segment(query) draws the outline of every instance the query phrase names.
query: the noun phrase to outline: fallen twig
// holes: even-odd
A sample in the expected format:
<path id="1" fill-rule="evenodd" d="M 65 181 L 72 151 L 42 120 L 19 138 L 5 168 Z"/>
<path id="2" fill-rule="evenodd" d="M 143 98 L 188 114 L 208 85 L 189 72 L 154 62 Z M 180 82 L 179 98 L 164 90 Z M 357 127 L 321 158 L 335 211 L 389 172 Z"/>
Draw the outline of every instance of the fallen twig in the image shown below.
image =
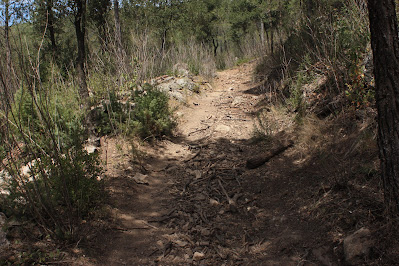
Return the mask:
<path id="1" fill-rule="evenodd" d="M 188 159 L 184 160 L 185 164 L 186 163 L 196 158 L 201 152 L 201 150 L 199 150 L 196 154 Z"/>
<path id="2" fill-rule="evenodd" d="M 188 132 L 188 136 L 189 136 L 195 133 L 202 131 L 204 131 L 210 128 L 212 126 L 208 125 L 207 127 L 200 129 L 198 129 L 189 133 Z"/>
<path id="3" fill-rule="evenodd" d="M 253 158 L 248 159 L 246 163 L 246 167 L 250 169 L 254 169 L 260 167 L 272 158 L 280 154 L 289 148 L 293 146 L 293 141 L 289 141 L 287 144 L 278 146 L 277 148 L 273 149 L 270 151 L 260 155 L 252 157 Z"/>
<path id="4" fill-rule="evenodd" d="M 229 204 L 231 205 L 235 205 L 236 204 L 234 200 L 231 198 L 230 198 L 223 185 L 222 184 L 221 180 L 219 178 L 218 180 L 219 186 L 220 186 L 227 199 Z"/>

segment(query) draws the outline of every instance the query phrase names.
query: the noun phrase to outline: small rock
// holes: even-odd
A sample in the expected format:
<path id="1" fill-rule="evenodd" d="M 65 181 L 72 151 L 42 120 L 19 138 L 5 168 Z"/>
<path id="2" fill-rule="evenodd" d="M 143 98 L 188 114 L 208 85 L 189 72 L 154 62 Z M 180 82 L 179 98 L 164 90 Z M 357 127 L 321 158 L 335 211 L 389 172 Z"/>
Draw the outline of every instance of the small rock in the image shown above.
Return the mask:
<path id="1" fill-rule="evenodd" d="M 204 236 L 209 236 L 211 233 L 211 231 L 207 229 L 202 229 L 201 231 L 201 235 Z"/>
<path id="2" fill-rule="evenodd" d="M 195 177 L 196 179 L 200 179 L 202 176 L 202 174 L 200 170 L 196 170 L 194 171 Z"/>
<path id="3" fill-rule="evenodd" d="M 196 261 L 202 260 L 205 256 L 205 254 L 201 252 L 195 252 L 193 256 L 193 260 Z"/>
<path id="4" fill-rule="evenodd" d="M 231 105 L 231 106 L 235 107 L 245 102 L 245 99 L 243 97 L 239 96 L 237 97 L 235 97 Z"/>
<path id="5" fill-rule="evenodd" d="M 228 126 L 221 124 L 222 125 L 217 125 L 215 129 L 215 131 L 222 133 L 226 133 L 230 132 L 231 128 Z"/>
<path id="6" fill-rule="evenodd" d="M 92 154 L 96 152 L 97 150 L 98 152 L 98 147 L 97 147 L 94 145 L 86 145 L 84 148 L 84 149 L 88 154 Z"/>
<path id="7" fill-rule="evenodd" d="M 195 200 L 199 201 L 203 201 L 206 200 L 206 196 L 202 194 L 198 194 L 195 198 Z"/>
<path id="8" fill-rule="evenodd" d="M 140 174 L 142 173 L 138 173 L 133 177 L 131 178 L 138 184 L 150 185 L 149 184 L 148 180 L 147 182 L 148 175 Z"/>
<path id="9" fill-rule="evenodd" d="M 217 200 L 211 199 L 210 198 L 210 203 L 212 206 L 216 206 L 220 204 L 219 203 Z"/>
<path id="10" fill-rule="evenodd" d="M 176 241 L 173 241 L 176 245 L 180 247 L 184 247 L 188 245 L 188 243 L 184 241 L 178 240 L 174 240 Z"/>
<path id="11" fill-rule="evenodd" d="M 373 245 L 373 242 L 371 238 L 371 233 L 369 229 L 365 228 L 362 228 L 357 231 L 351 235 L 345 238 L 343 243 L 344 249 L 345 259 L 348 264 L 353 265 L 358 264 L 360 260 L 369 256 L 370 250 Z"/>

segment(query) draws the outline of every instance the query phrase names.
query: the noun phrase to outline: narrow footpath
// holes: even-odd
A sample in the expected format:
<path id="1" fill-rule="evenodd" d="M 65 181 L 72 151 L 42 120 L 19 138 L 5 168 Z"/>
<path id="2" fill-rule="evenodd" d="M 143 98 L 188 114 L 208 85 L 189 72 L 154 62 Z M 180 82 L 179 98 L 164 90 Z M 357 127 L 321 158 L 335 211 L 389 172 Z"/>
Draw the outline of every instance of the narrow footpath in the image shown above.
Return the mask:
<path id="1" fill-rule="evenodd" d="M 309 217 L 302 201 L 307 196 L 305 173 L 298 172 L 301 160 L 294 147 L 275 157 L 259 168 L 250 170 L 245 167 L 248 158 L 264 151 L 274 144 L 253 143 L 252 139 L 257 109 L 264 96 L 256 91 L 256 84 L 251 80 L 255 61 L 218 73 L 211 87 L 178 109 L 179 123 L 176 137 L 156 144 L 154 148 L 148 148 L 142 160 L 140 173 L 132 161 L 132 157 L 141 158 L 138 151 L 127 153 L 121 152 L 126 143 L 106 139 L 102 145 L 108 178 L 106 182 L 110 197 L 110 208 L 112 219 L 103 231 L 93 234 L 88 241 L 77 248 L 75 253 L 85 255 L 84 263 L 94 265 L 325 265 L 340 264 L 334 253 L 335 247 L 329 244 L 323 225 Z"/>

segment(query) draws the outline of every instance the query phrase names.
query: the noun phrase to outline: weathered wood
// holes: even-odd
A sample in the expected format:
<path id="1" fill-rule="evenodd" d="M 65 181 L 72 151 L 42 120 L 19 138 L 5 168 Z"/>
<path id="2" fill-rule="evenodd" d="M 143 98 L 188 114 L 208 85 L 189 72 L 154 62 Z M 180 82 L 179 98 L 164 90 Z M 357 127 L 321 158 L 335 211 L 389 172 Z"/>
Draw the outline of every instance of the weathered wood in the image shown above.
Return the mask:
<path id="1" fill-rule="evenodd" d="M 267 152 L 253 157 L 248 159 L 246 163 L 246 167 L 249 169 L 254 169 L 260 167 L 274 157 L 282 153 L 289 148 L 293 146 L 293 141 L 288 141 L 287 143 L 283 144 L 282 144 L 271 150 Z"/>

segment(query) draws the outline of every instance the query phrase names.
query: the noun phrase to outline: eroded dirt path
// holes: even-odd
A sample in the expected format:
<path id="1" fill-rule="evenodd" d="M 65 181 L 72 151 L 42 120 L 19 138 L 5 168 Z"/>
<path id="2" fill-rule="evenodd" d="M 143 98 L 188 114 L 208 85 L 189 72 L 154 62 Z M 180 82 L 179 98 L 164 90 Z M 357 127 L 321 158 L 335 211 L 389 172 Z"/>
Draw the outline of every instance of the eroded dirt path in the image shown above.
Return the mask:
<path id="1" fill-rule="evenodd" d="M 108 142 L 102 144 L 106 156 L 109 179 L 108 183 L 113 220 L 107 230 L 96 233 L 84 248 L 88 261 L 95 265 L 187 265 L 191 264 L 208 265 L 333 265 L 338 263 L 332 251 L 335 247 L 326 245 L 326 237 L 322 225 L 308 218 L 301 202 L 306 193 L 296 189 L 302 180 L 298 167 L 301 158 L 294 150 L 288 150 L 258 169 L 250 170 L 245 168 L 246 159 L 267 149 L 271 144 L 251 144 L 256 106 L 263 98 L 252 90 L 256 85 L 251 81 L 254 62 L 233 69 L 220 72 L 210 88 L 178 110 L 180 120 L 178 137 L 159 143 L 152 150 L 148 149 L 142 169 L 144 184 L 137 184 L 133 178 L 138 171 L 129 160 L 129 155 L 124 157 L 117 147 L 127 143 Z"/>

